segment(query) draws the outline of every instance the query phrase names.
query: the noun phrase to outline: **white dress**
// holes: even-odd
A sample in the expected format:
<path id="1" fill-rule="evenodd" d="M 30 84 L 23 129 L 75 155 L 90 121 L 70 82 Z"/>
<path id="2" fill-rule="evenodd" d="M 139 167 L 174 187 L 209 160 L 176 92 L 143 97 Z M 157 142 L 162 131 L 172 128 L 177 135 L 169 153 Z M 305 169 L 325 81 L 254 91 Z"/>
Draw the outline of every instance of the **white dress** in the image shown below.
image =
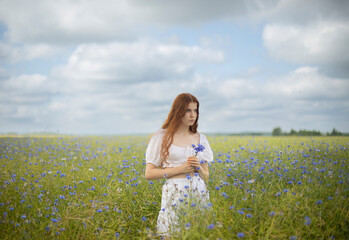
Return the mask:
<path id="1" fill-rule="evenodd" d="M 162 188 L 162 194 L 161 207 L 157 221 L 157 234 L 170 236 L 171 232 L 180 230 L 177 226 L 178 220 L 178 211 L 181 206 L 194 206 L 201 209 L 210 207 L 209 198 L 209 193 L 204 182 L 198 174 L 196 173 L 194 177 L 167 179 Z M 162 129 L 154 134 L 151 138 L 146 151 L 146 163 L 151 163 L 158 167 L 161 165 L 160 152 L 163 137 L 166 130 Z M 176 167 L 182 165 L 186 160 L 188 156 L 188 149 L 192 149 L 192 146 L 184 147 L 180 147 L 172 144 L 169 149 L 169 155 L 167 159 L 168 163 L 164 162 L 162 167 Z M 210 163 L 213 161 L 213 154 L 205 134 L 200 134 L 200 143 L 205 147 L 204 151 L 197 154 L 200 162 L 204 161 Z"/>

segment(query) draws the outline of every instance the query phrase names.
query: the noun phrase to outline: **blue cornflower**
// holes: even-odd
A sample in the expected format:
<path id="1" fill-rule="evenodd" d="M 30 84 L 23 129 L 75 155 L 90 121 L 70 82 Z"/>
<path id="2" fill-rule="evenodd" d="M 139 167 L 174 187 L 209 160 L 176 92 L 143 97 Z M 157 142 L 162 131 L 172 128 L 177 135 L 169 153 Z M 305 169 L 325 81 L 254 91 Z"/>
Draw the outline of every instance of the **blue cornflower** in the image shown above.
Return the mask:
<path id="1" fill-rule="evenodd" d="M 93 182 L 94 181 L 98 179 L 96 177 L 92 177 Z"/>
<path id="2" fill-rule="evenodd" d="M 273 212 L 269 212 L 269 216 L 274 216 L 275 214 L 275 212 L 271 211 Z"/>
<path id="3" fill-rule="evenodd" d="M 315 203 L 318 204 L 322 204 L 322 200 L 319 200 Z"/>
<path id="4" fill-rule="evenodd" d="M 192 203 L 191 206 L 191 207 L 195 207 L 196 205 L 196 203 Z"/>
<path id="5" fill-rule="evenodd" d="M 252 216 L 252 214 L 246 214 L 246 217 L 251 218 Z"/>
<path id="6" fill-rule="evenodd" d="M 237 234 L 238 238 L 241 238 L 245 236 L 245 234 L 241 232 Z"/>
<path id="7" fill-rule="evenodd" d="M 241 215 L 246 214 L 242 211 L 240 210 L 236 211 L 240 214 L 243 214 Z"/>
<path id="8" fill-rule="evenodd" d="M 116 237 L 119 237 L 120 235 L 117 231 L 115 234 Z"/>
<path id="9" fill-rule="evenodd" d="M 208 229 L 213 229 L 215 226 L 213 223 L 207 226 Z"/>
<path id="10" fill-rule="evenodd" d="M 206 149 L 205 148 L 202 144 L 199 143 L 197 146 L 193 144 L 192 143 L 192 147 L 193 147 L 195 152 L 195 156 L 197 156 L 198 152 L 202 152 Z"/>
<path id="11" fill-rule="evenodd" d="M 304 224 L 306 225 L 310 225 L 311 223 L 311 219 L 310 218 L 306 216 L 305 219 Z"/>
<path id="12" fill-rule="evenodd" d="M 148 220 L 147 219 L 147 218 L 143 216 L 142 219 L 144 221 Z"/>

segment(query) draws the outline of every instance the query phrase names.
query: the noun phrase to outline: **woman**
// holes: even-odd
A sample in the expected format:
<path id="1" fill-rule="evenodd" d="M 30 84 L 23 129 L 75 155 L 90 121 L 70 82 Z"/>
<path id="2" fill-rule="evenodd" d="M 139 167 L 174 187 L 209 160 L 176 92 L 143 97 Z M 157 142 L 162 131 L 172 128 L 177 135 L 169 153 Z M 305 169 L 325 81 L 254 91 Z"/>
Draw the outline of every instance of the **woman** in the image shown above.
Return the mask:
<path id="1" fill-rule="evenodd" d="M 209 203 L 209 194 L 205 184 L 208 181 L 209 175 L 208 163 L 213 161 L 213 155 L 206 136 L 197 132 L 199 113 L 199 102 L 196 97 L 188 93 L 182 93 L 176 97 L 167 118 L 162 127 L 162 129 L 152 135 L 146 151 L 146 165 L 145 176 L 147 180 L 152 180 L 166 178 L 166 182 L 163 186 L 162 191 L 161 209 L 157 221 L 157 228 L 158 234 L 162 235 L 169 236 L 172 231 L 179 230 L 176 226 L 178 223 L 178 210 L 180 206 L 188 205 L 206 208 Z M 193 149 L 192 144 L 196 145 L 201 144 L 205 148 L 202 152 L 196 153 L 191 153 Z"/>

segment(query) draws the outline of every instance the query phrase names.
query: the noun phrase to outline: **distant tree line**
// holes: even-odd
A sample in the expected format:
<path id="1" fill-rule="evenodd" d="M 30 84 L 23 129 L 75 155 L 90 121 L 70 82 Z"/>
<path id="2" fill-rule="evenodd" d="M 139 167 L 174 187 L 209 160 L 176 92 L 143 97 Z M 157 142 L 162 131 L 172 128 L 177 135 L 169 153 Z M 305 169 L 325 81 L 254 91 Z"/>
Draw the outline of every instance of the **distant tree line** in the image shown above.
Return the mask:
<path id="1" fill-rule="evenodd" d="M 272 136 L 320 136 L 324 135 L 319 131 L 313 130 L 304 130 L 304 129 L 297 131 L 293 129 L 290 130 L 290 132 L 283 132 L 281 128 L 282 127 L 275 127 L 272 131 Z M 329 136 L 340 136 L 344 134 L 334 128 L 333 129 L 331 133 L 327 132 L 326 135 Z"/>

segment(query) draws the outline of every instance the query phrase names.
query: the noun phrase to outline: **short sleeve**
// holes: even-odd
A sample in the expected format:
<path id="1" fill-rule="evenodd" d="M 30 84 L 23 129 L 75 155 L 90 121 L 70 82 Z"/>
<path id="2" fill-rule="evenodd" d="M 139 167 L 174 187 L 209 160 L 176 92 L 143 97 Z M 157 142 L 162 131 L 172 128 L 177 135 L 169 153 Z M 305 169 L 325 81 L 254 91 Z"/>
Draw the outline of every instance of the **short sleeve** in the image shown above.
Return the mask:
<path id="1" fill-rule="evenodd" d="M 205 135 L 204 134 L 200 134 L 201 136 L 201 143 L 205 148 L 206 149 L 202 152 L 201 157 L 201 159 L 199 158 L 200 161 L 205 161 L 209 163 L 213 162 L 213 153 L 210 146 L 208 141 Z"/>
<path id="2" fill-rule="evenodd" d="M 146 163 L 151 163 L 158 167 L 161 165 L 160 152 L 161 147 L 162 139 L 163 134 L 156 132 L 151 138 L 147 147 L 146 152 Z"/>

